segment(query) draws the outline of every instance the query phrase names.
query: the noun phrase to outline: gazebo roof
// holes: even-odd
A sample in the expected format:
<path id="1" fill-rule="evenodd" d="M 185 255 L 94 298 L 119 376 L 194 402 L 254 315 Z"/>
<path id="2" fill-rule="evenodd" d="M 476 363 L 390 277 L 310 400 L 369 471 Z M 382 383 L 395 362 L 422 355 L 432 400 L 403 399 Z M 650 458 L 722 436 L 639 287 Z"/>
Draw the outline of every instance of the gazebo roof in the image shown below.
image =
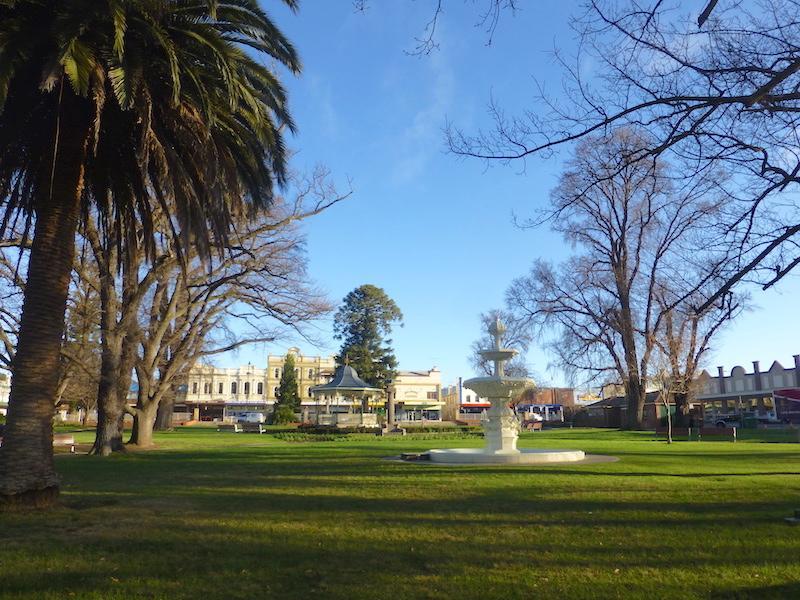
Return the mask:
<path id="1" fill-rule="evenodd" d="M 370 385 L 361 379 L 355 369 L 347 365 L 343 365 L 336 368 L 333 379 L 328 383 L 310 388 L 314 392 L 318 392 L 353 391 L 369 391 L 380 392 L 383 391 Z"/>

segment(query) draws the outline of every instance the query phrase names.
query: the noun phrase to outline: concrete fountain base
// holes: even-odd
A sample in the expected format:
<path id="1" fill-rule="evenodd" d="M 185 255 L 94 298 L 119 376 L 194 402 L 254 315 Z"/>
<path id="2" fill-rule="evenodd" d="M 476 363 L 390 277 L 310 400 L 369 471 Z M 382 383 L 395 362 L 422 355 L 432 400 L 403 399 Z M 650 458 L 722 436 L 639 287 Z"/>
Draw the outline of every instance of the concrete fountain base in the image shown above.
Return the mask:
<path id="1" fill-rule="evenodd" d="M 459 448 L 457 449 L 432 449 L 427 452 L 430 462 L 457 464 L 525 464 L 523 465 L 576 462 L 583 461 L 586 457 L 585 452 L 577 450 L 524 449 L 507 452 L 488 452 L 484 449 L 478 448 Z"/>

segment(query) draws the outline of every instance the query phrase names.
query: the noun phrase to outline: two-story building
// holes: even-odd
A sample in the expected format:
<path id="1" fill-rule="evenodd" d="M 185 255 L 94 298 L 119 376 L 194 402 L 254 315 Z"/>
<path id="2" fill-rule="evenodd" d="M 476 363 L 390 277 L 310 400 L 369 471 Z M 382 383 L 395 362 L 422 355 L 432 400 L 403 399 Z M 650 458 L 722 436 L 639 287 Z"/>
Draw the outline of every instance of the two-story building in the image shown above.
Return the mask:
<path id="1" fill-rule="evenodd" d="M 0 373 L 0 415 L 6 415 L 7 413 L 10 390 L 10 376 L 4 373 Z"/>
<path id="2" fill-rule="evenodd" d="M 690 408 L 690 416 L 708 425 L 724 425 L 753 426 L 759 423 L 800 423 L 800 355 L 793 355 L 794 366 L 787 368 L 783 367 L 779 361 L 774 361 L 768 370 L 762 370 L 758 361 L 752 361 L 752 371 L 748 372 L 741 366 L 734 366 L 727 375 L 723 366 L 717 367 L 715 376 L 704 369 L 694 381 L 694 393 Z M 618 427 L 626 422 L 627 400 L 617 388 L 615 396 L 605 395 L 602 400 L 588 405 L 578 416 L 575 423 L 582 426 Z M 649 385 L 643 415 L 645 427 L 654 427 L 666 417 L 666 409 L 657 391 L 651 391 Z M 606 387 L 603 392 L 614 388 Z"/>
<path id="3" fill-rule="evenodd" d="M 717 367 L 716 377 L 704 370 L 697 378 L 697 386 L 696 399 L 702 406 L 705 422 L 717 422 L 733 416 L 764 421 L 778 421 L 800 423 L 800 355 L 793 355 L 794 365 L 785 369 L 778 361 L 774 361 L 768 370 L 762 371 L 758 361 L 752 361 L 752 371 L 748 373 L 742 366 L 734 366 L 726 376 L 723 366 Z"/>
<path id="4" fill-rule="evenodd" d="M 179 388 L 176 404 L 176 418 L 183 420 L 221 420 L 227 417 L 235 419 L 250 413 L 260 413 L 265 416 L 270 414 L 277 399 L 277 394 L 285 362 L 286 355 L 268 355 L 266 368 L 260 368 L 251 364 L 233 368 L 220 368 L 209 365 L 197 365 L 190 371 L 185 384 Z M 299 395 L 303 404 L 312 404 L 311 388 L 328 382 L 333 375 L 336 365 L 333 356 L 307 356 L 302 354 L 298 348 L 289 348 L 288 353 L 294 356 Z"/>
<path id="5" fill-rule="evenodd" d="M 396 414 L 396 421 L 401 422 L 413 422 L 426 420 L 441 421 L 445 403 L 442 399 L 441 372 L 435 367 L 425 371 L 398 371 L 391 383 L 388 390 L 394 397 Z"/>
<path id="6" fill-rule="evenodd" d="M 209 365 L 197 365 L 190 371 L 185 384 L 179 387 L 175 408 L 175 419 L 180 421 L 241 419 L 252 413 L 259 413 L 265 417 L 272 413 L 284 368 L 286 355 L 268 355 L 266 369 L 250 365 L 232 368 L 220 368 Z M 396 418 L 399 422 L 430 420 L 441 420 L 443 404 L 441 397 L 441 378 L 439 369 L 433 368 L 426 371 L 399 371 L 388 389 L 395 398 Z M 290 348 L 288 352 L 293 355 L 301 403 L 300 418 L 307 418 L 316 413 L 318 408 L 311 388 L 327 384 L 333 378 L 336 368 L 335 357 L 307 356 L 302 354 L 298 348 Z M 385 397 L 374 401 L 371 409 L 380 414 L 385 413 Z"/>

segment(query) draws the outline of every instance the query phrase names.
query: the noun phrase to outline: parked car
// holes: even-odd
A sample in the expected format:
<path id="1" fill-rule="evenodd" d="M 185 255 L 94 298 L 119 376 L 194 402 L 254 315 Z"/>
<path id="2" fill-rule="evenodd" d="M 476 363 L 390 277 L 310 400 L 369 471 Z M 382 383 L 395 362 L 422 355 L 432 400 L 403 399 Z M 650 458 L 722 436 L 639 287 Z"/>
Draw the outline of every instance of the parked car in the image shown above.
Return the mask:
<path id="1" fill-rule="evenodd" d="M 265 423 L 266 417 L 262 413 L 258 412 L 250 412 L 242 414 L 238 419 L 239 422 L 248 423 Z"/>
<path id="2" fill-rule="evenodd" d="M 727 415 L 716 417 L 714 421 L 714 426 L 719 428 L 732 427 L 741 427 L 741 417 L 737 415 Z"/>

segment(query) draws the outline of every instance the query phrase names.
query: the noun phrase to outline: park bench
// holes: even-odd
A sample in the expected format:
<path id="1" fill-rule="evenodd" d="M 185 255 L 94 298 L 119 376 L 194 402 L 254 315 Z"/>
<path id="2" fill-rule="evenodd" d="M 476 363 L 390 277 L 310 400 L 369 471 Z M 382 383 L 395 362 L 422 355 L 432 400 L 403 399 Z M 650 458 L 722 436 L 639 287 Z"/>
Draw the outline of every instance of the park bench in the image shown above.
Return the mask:
<path id="1" fill-rule="evenodd" d="M 53 439 L 53 447 L 69 447 L 70 454 L 75 452 L 75 443 L 74 436 L 70 434 L 54 434 Z"/>
<path id="2" fill-rule="evenodd" d="M 733 443 L 737 441 L 737 427 L 701 427 L 699 430 L 699 440 L 708 437 L 724 437 L 729 438 Z"/>
<path id="3" fill-rule="evenodd" d="M 230 432 L 237 433 L 242 432 L 242 428 L 240 424 L 235 423 L 233 424 L 220 424 L 217 429 L 218 432 Z"/>
<path id="4" fill-rule="evenodd" d="M 690 439 L 694 436 L 696 441 L 700 441 L 705 437 L 725 437 L 735 442 L 737 438 L 736 431 L 736 427 L 672 427 L 672 437 L 686 437 Z M 659 425 L 656 428 L 655 432 L 657 436 L 666 436 L 668 432 L 668 427 Z"/>
<path id="5" fill-rule="evenodd" d="M 530 421 L 525 421 L 523 424 L 523 428 L 527 431 L 538 431 L 543 429 L 543 421 L 536 421 L 532 420 Z"/>
<path id="6" fill-rule="evenodd" d="M 53 439 L 53 447 L 69 447 L 70 454 L 75 452 L 75 443 L 74 436 L 70 434 L 54 434 Z M 0 447 L 2 447 L 3 439 L 4 438 L 0 437 Z"/>
<path id="7" fill-rule="evenodd" d="M 266 429 L 263 424 L 259 423 L 249 423 L 247 422 L 240 425 L 242 431 L 246 433 L 255 433 L 262 434 L 266 432 Z"/>
<path id="8" fill-rule="evenodd" d="M 672 437 L 684 437 L 691 438 L 692 434 L 697 435 L 698 428 L 686 427 L 672 427 Z M 660 425 L 656 427 L 655 433 L 657 437 L 665 436 L 668 435 L 668 427 Z"/>

